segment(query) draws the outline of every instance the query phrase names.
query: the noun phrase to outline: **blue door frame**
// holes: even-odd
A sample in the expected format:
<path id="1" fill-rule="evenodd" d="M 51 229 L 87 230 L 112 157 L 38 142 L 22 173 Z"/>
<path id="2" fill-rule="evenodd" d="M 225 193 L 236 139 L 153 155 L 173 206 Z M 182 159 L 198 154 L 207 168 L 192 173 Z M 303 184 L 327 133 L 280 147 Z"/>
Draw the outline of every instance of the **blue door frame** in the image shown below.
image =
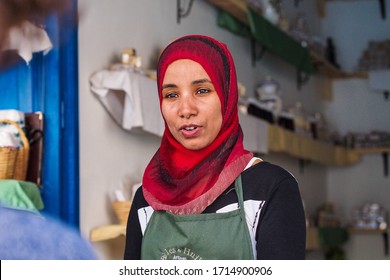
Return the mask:
<path id="1" fill-rule="evenodd" d="M 77 0 L 73 0 L 71 10 L 60 19 L 57 15 L 49 17 L 46 22 L 46 30 L 53 44 L 53 49 L 45 56 L 41 53 L 35 53 L 29 65 L 22 63 L 0 74 L 0 109 L 16 109 L 26 112 L 42 111 L 44 117 L 44 149 L 42 173 L 42 196 L 45 206 L 44 213 L 58 218 L 75 227 L 79 227 L 79 146 L 78 113 L 78 55 L 77 27 L 73 16 L 77 11 Z"/>

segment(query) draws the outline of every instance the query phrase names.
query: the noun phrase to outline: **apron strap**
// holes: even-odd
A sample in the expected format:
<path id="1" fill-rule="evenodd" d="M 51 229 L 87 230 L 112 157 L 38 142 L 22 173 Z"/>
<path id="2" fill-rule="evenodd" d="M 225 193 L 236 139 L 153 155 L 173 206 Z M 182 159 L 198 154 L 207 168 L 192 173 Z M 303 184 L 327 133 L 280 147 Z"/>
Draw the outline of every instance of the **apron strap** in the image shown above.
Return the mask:
<path id="1" fill-rule="evenodd" d="M 249 242 L 249 244 L 251 259 L 255 259 L 256 249 L 254 248 L 251 240 L 252 240 L 249 230 L 248 226 L 247 225 L 245 212 L 243 194 L 242 183 L 241 174 L 235 181 L 235 189 L 237 194 L 239 207 L 239 210 L 241 218 L 245 226 L 246 230 L 247 239 Z"/>
<path id="2" fill-rule="evenodd" d="M 245 222 L 246 217 L 245 219 L 244 201 L 243 196 L 242 183 L 241 174 L 235 181 L 235 189 L 237 194 L 239 207 L 241 215 L 244 219 Z"/>

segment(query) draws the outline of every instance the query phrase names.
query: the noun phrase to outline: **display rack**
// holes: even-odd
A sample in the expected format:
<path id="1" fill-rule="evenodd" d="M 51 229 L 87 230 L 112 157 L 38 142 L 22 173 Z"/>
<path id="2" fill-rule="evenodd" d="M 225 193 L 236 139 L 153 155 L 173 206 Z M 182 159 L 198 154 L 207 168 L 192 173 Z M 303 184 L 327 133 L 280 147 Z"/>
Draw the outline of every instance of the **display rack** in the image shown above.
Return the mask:
<path id="1" fill-rule="evenodd" d="M 234 24 L 241 24 L 241 27 L 236 25 L 232 28 L 232 19 L 229 19 L 229 26 L 223 26 L 236 34 L 240 34 L 244 36 L 248 36 L 248 29 L 250 28 L 253 34 L 254 23 L 256 25 L 256 29 L 266 29 L 266 33 L 270 36 L 274 36 L 277 34 L 278 39 L 283 41 L 283 47 L 288 48 L 292 47 L 296 50 L 299 44 L 299 51 L 302 55 L 302 61 L 305 61 L 304 65 L 299 61 L 291 61 L 292 57 L 284 57 L 288 54 L 284 52 L 278 52 L 276 48 L 268 43 L 269 37 L 262 36 L 262 37 L 252 34 L 258 43 L 265 44 L 267 49 L 275 55 L 280 57 L 304 72 L 311 74 L 310 66 L 312 66 L 315 72 L 328 78 L 333 79 L 360 78 L 367 78 L 368 74 L 364 72 L 346 72 L 339 69 L 333 65 L 325 58 L 320 55 L 301 46 L 300 43 L 287 33 L 282 30 L 277 26 L 267 22 L 262 16 L 261 14 L 255 11 L 248 6 L 245 0 L 206 0 L 211 4 L 230 15 L 235 20 Z M 305 62 L 306 52 L 310 61 L 306 61 Z M 256 18 L 253 22 L 253 16 Z"/>
<path id="2" fill-rule="evenodd" d="M 361 159 L 362 155 L 353 149 L 348 149 L 344 147 L 335 145 L 322 141 L 316 140 L 311 137 L 295 133 L 276 125 L 270 125 L 268 131 L 268 151 L 285 153 L 296 158 L 333 166 L 343 166 L 357 164 Z"/>

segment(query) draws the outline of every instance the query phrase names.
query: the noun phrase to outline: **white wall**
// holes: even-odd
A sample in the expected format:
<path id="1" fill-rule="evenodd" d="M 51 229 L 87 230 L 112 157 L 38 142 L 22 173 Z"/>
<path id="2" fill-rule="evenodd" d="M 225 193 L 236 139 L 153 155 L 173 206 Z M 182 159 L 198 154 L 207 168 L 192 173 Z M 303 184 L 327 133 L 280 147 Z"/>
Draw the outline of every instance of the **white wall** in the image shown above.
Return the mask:
<path id="1" fill-rule="evenodd" d="M 360 0 L 353 3 L 345 3 L 349 1 L 329 1 L 326 6 L 326 17 L 323 18 L 322 27 L 322 33 L 324 38 L 330 36 L 333 38 L 337 54 L 337 59 L 344 70 L 348 71 L 352 71 L 356 69 L 357 63 L 361 55 L 363 50 L 367 48 L 369 40 L 376 41 L 381 41 L 389 39 L 390 17 L 390 1 L 385 0 L 387 17 L 384 21 L 381 17 L 379 1 L 365 0 Z"/>
<path id="2" fill-rule="evenodd" d="M 341 1 L 328 2 L 327 7 L 327 16 L 323 20 L 322 25 L 324 36 L 331 36 L 335 42 L 338 60 L 342 68 L 348 71 L 354 70 L 358 60 L 362 53 L 367 47 L 370 40 L 380 41 L 389 39 L 390 21 L 390 1 L 386 0 L 387 16 L 385 20 L 381 18 L 378 1 L 365 0 L 352 3 Z M 345 134 L 349 132 L 368 132 L 375 130 L 390 131 L 390 101 L 385 101 L 382 93 L 371 90 L 366 79 L 335 80 L 333 88 L 333 101 L 327 104 L 325 109 L 326 117 L 334 130 L 341 134 Z M 367 203 L 378 202 L 390 212 L 390 177 L 384 177 L 382 156 L 380 154 L 363 156 L 362 161 L 355 166 L 343 168 L 329 168 L 328 173 L 328 188 L 327 199 L 335 204 L 340 215 L 345 223 L 349 223 L 352 208 Z M 356 234 L 351 236 L 346 246 L 347 257 L 351 259 L 389 259 L 384 253 L 382 236 L 378 235 Z"/>
<path id="3" fill-rule="evenodd" d="M 182 20 L 180 24 L 176 24 L 176 0 L 79 0 L 79 8 L 81 12 L 81 20 L 79 28 L 80 154 L 80 221 L 82 233 L 87 236 L 92 228 L 116 222 L 110 203 L 109 195 L 117 188 L 122 177 L 126 175 L 130 176 L 134 182 L 141 180 L 143 171 L 159 144 L 160 138 L 149 135 L 139 135 L 123 131 L 114 123 L 90 91 L 88 79 L 93 72 L 108 67 L 111 62 L 119 59 L 119 53 L 126 47 L 134 47 L 142 58 L 145 68 L 152 64 L 158 50 L 177 37 L 185 34 L 198 33 L 213 36 L 227 44 L 236 62 L 237 74 L 239 79 L 247 88 L 248 95 L 252 95 L 256 84 L 266 75 L 271 75 L 281 83 L 284 103 L 286 106 L 300 100 L 309 113 L 329 111 L 332 124 L 343 124 L 335 119 L 344 110 L 349 109 L 349 100 L 341 99 L 342 104 L 337 103 L 339 97 L 346 97 L 335 91 L 335 101 L 327 103 L 320 99 L 323 78 L 313 76 L 301 91 L 297 90 L 294 68 L 267 53 L 262 60 L 256 63 L 256 68 L 252 67 L 250 42 L 217 27 L 216 23 L 217 11 L 205 1 L 195 1 L 190 15 Z M 278 154 L 264 155 L 265 159 L 279 164 L 290 170 L 298 179 L 308 214 L 313 215 L 319 205 L 328 199 L 343 205 L 342 196 L 334 195 L 343 174 L 348 174 L 348 180 L 356 176 L 354 182 L 359 182 L 361 190 L 367 187 L 361 177 L 369 177 L 359 167 L 335 168 L 328 173 L 325 167 L 313 163 L 305 168 L 304 173 L 300 173 L 297 159 Z M 118 239 L 108 242 L 100 242 L 95 244 L 104 259 L 117 259 L 122 258 L 124 239 Z M 318 32 L 320 26 L 315 16 L 316 10 L 315 1 L 303 1 L 298 9 L 293 6 L 293 1 L 285 1 L 288 14 L 296 14 L 298 10 L 304 10 L 310 20 L 314 33 Z M 381 194 L 385 195 L 385 182 L 379 169 L 381 165 L 380 159 L 374 159 L 369 162 L 361 162 L 371 173 L 379 174 Z M 381 102 L 374 102 L 372 106 L 380 106 L 379 111 L 388 112 Z M 353 189 L 343 188 L 345 195 L 355 197 Z M 326 194 L 328 186 L 331 194 Z M 346 125 L 354 122 L 352 118 Z M 344 208 L 349 209 L 349 204 Z"/>

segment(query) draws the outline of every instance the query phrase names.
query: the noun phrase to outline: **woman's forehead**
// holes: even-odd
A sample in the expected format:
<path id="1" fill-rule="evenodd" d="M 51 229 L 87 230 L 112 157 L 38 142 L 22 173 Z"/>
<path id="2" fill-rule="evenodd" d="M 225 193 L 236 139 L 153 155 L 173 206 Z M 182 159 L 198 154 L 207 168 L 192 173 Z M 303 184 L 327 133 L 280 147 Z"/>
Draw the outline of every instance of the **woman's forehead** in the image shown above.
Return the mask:
<path id="1" fill-rule="evenodd" d="M 166 70 L 164 75 L 175 73 L 183 74 L 187 72 L 194 71 L 201 73 L 203 73 L 208 76 L 208 74 L 205 68 L 199 63 L 194 60 L 188 59 L 178 59 L 169 64 Z"/>

